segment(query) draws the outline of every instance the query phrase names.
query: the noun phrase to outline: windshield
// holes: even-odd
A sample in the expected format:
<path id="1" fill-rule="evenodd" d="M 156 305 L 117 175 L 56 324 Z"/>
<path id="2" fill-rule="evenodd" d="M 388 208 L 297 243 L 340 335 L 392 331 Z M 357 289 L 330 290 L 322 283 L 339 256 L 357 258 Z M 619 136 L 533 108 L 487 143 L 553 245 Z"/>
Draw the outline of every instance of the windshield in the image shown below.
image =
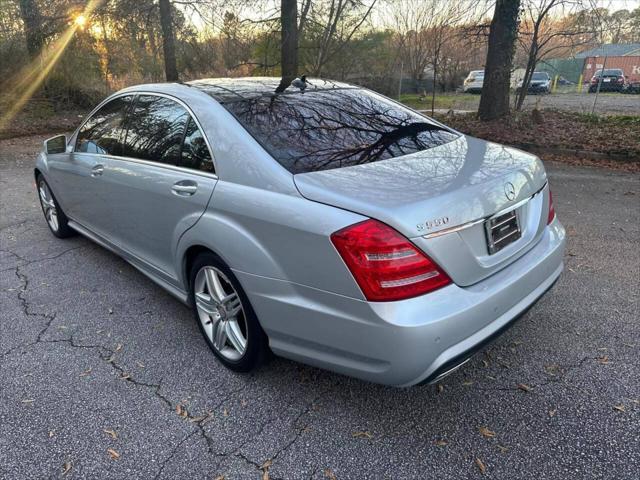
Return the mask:
<path id="1" fill-rule="evenodd" d="M 428 149 L 454 140 L 458 135 L 432 122 L 427 118 L 372 92 L 354 88 L 333 89 L 258 96 L 229 101 L 221 103 L 265 149 L 286 169 L 295 174 L 363 164 L 405 155 Z"/>
<path id="2" fill-rule="evenodd" d="M 548 80 L 549 78 L 548 74 L 544 72 L 534 72 L 532 76 L 532 80 L 538 80 L 536 81 L 544 80 Z"/>

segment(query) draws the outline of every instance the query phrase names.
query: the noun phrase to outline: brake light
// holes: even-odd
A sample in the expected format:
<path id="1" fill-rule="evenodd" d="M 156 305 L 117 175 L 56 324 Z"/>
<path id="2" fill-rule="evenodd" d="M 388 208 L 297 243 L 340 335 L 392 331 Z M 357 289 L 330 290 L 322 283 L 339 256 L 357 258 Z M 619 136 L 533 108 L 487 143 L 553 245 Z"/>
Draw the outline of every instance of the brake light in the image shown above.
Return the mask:
<path id="1" fill-rule="evenodd" d="M 553 203 L 552 193 L 550 189 L 549 190 L 549 202 L 548 217 L 547 224 L 549 224 L 554 220 L 555 216 L 555 211 Z"/>
<path id="2" fill-rule="evenodd" d="M 433 261 L 420 251 L 406 238 L 392 228 L 380 222 L 371 219 L 347 227 L 332 234 L 331 240 L 368 300 L 373 301 L 391 301 L 415 297 L 435 290 L 451 283 L 450 278 Z"/>

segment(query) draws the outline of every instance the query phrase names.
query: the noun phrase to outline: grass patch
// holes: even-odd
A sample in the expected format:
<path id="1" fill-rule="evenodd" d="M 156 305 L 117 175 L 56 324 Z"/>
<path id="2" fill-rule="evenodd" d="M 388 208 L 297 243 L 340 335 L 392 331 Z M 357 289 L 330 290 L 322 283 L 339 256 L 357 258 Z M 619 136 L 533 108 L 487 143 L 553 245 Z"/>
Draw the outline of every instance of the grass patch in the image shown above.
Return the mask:
<path id="1" fill-rule="evenodd" d="M 480 96 L 479 95 L 460 93 L 436 93 L 435 104 L 435 109 L 448 109 L 473 110 L 477 108 Z M 431 107 L 431 93 L 424 96 L 417 94 L 403 94 L 400 98 L 400 102 L 416 110 L 429 110 Z"/>

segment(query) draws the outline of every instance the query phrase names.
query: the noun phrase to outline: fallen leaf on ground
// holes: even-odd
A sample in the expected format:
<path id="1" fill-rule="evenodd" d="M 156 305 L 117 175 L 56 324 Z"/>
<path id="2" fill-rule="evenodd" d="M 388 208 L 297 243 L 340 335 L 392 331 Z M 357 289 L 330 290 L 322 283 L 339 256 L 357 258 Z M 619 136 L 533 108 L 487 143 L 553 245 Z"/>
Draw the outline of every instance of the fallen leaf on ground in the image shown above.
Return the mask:
<path id="1" fill-rule="evenodd" d="M 448 442 L 444 440 L 437 440 L 433 443 L 437 446 L 440 447 L 448 445 Z"/>
<path id="2" fill-rule="evenodd" d="M 117 439 L 118 435 L 117 434 L 114 430 L 110 429 L 104 429 L 103 432 L 109 435 L 114 439 Z"/>
<path id="3" fill-rule="evenodd" d="M 324 470 L 324 476 L 330 480 L 337 480 L 337 478 L 330 468 L 328 468 Z"/>
<path id="4" fill-rule="evenodd" d="M 225 480 L 225 479 L 224 475 L 219 475 L 215 477 L 214 480 Z"/>
<path id="5" fill-rule="evenodd" d="M 486 468 L 484 464 L 480 458 L 476 458 L 475 461 L 475 462 L 479 469 L 482 474 L 483 474 L 486 472 Z"/>
<path id="6" fill-rule="evenodd" d="M 269 480 L 269 475 L 268 470 L 269 468 L 272 464 L 272 460 L 268 459 L 270 460 L 266 460 L 261 466 L 260 469 L 263 471 L 262 476 L 262 480 Z"/>
<path id="7" fill-rule="evenodd" d="M 63 466 L 62 473 L 63 476 L 67 474 L 72 468 L 72 463 L 70 462 L 65 462 Z"/>
<path id="8" fill-rule="evenodd" d="M 559 372 L 560 368 L 560 366 L 556 364 L 553 364 L 549 365 L 545 365 L 545 369 L 546 373 L 552 376 L 554 376 Z"/>
<path id="9" fill-rule="evenodd" d="M 111 448 L 110 447 L 107 451 L 111 458 L 114 459 L 114 460 L 119 458 L 120 456 L 120 454 L 118 452 Z"/>
<path id="10" fill-rule="evenodd" d="M 521 383 L 519 384 L 518 385 L 518 389 L 519 389 L 525 392 L 529 392 L 531 391 L 531 387 L 525 384 Z"/>
<path id="11" fill-rule="evenodd" d="M 603 365 L 609 364 L 609 357 L 605 355 L 604 356 L 598 357 L 598 362 Z"/>
<path id="12" fill-rule="evenodd" d="M 467 380 L 463 382 L 462 381 L 462 385 L 467 386 L 473 385 L 474 382 L 470 380 Z"/>
<path id="13" fill-rule="evenodd" d="M 548 411 L 550 417 L 554 417 L 556 415 L 557 411 L 557 409 L 551 409 L 550 411 L 549 409 L 549 413 Z"/>
<path id="14" fill-rule="evenodd" d="M 496 436 L 495 432 L 492 431 L 486 427 L 482 426 L 484 427 L 480 427 L 479 430 L 481 434 L 482 435 L 487 438 L 492 438 Z"/>
<path id="15" fill-rule="evenodd" d="M 437 384 L 436 389 L 438 394 L 443 392 L 444 388 L 442 384 Z"/>
<path id="16" fill-rule="evenodd" d="M 188 415 L 188 413 L 185 407 L 184 408 L 181 404 L 177 404 L 176 407 L 176 411 L 179 416 L 183 418 L 186 418 Z"/>
<path id="17" fill-rule="evenodd" d="M 352 434 L 353 437 L 358 438 L 365 438 L 369 439 L 373 438 L 373 436 L 370 432 L 366 431 L 357 431 Z"/>
<path id="18" fill-rule="evenodd" d="M 489 362 L 487 360 L 483 359 L 482 362 L 483 366 L 486 368 L 490 367 L 489 366 Z"/>
<path id="19" fill-rule="evenodd" d="M 615 405 L 613 408 L 613 409 L 621 412 L 625 412 L 625 406 L 621 404 L 622 405 Z"/>
<path id="20" fill-rule="evenodd" d="M 141 362 L 137 361 L 136 364 L 141 368 L 145 368 L 145 365 Z"/>
<path id="21" fill-rule="evenodd" d="M 20 402 L 26 404 L 30 404 L 34 402 L 34 399 L 24 399 Z"/>
<path id="22" fill-rule="evenodd" d="M 49 438 L 52 438 L 55 434 L 56 433 L 52 430 L 50 431 L 49 432 Z"/>
<path id="23" fill-rule="evenodd" d="M 117 345 L 114 351 L 117 352 L 119 352 L 121 349 L 122 351 L 123 345 L 121 344 L 117 344 Z"/>
<path id="24" fill-rule="evenodd" d="M 125 372 L 124 371 L 121 375 L 121 378 L 125 380 L 129 380 L 131 379 L 131 375 Z"/>
<path id="25" fill-rule="evenodd" d="M 500 451 L 500 452 L 504 454 L 505 453 L 509 450 L 508 447 L 503 446 L 501 445 L 497 445 L 497 447 Z"/>
<path id="26" fill-rule="evenodd" d="M 108 311 L 109 314 L 113 314 L 113 309 L 111 308 L 109 308 Z"/>
<path id="27" fill-rule="evenodd" d="M 224 417 L 228 417 L 229 415 L 229 413 L 226 407 L 225 409 L 224 407 L 223 411 L 223 415 Z"/>
<path id="28" fill-rule="evenodd" d="M 90 367 L 84 371 L 79 375 L 82 377 L 87 376 L 92 372 L 92 368 Z"/>

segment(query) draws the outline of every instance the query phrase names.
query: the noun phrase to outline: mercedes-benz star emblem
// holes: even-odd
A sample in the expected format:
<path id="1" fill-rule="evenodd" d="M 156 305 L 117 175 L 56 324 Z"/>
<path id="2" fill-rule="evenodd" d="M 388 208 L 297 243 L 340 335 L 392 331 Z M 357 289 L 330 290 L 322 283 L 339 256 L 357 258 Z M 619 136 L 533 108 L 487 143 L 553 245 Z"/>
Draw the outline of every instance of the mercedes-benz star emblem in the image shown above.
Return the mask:
<path id="1" fill-rule="evenodd" d="M 507 182 L 504 186 L 504 191 L 506 198 L 510 201 L 514 199 L 516 195 L 515 191 L 515 187 L 511 182 Z"/>

